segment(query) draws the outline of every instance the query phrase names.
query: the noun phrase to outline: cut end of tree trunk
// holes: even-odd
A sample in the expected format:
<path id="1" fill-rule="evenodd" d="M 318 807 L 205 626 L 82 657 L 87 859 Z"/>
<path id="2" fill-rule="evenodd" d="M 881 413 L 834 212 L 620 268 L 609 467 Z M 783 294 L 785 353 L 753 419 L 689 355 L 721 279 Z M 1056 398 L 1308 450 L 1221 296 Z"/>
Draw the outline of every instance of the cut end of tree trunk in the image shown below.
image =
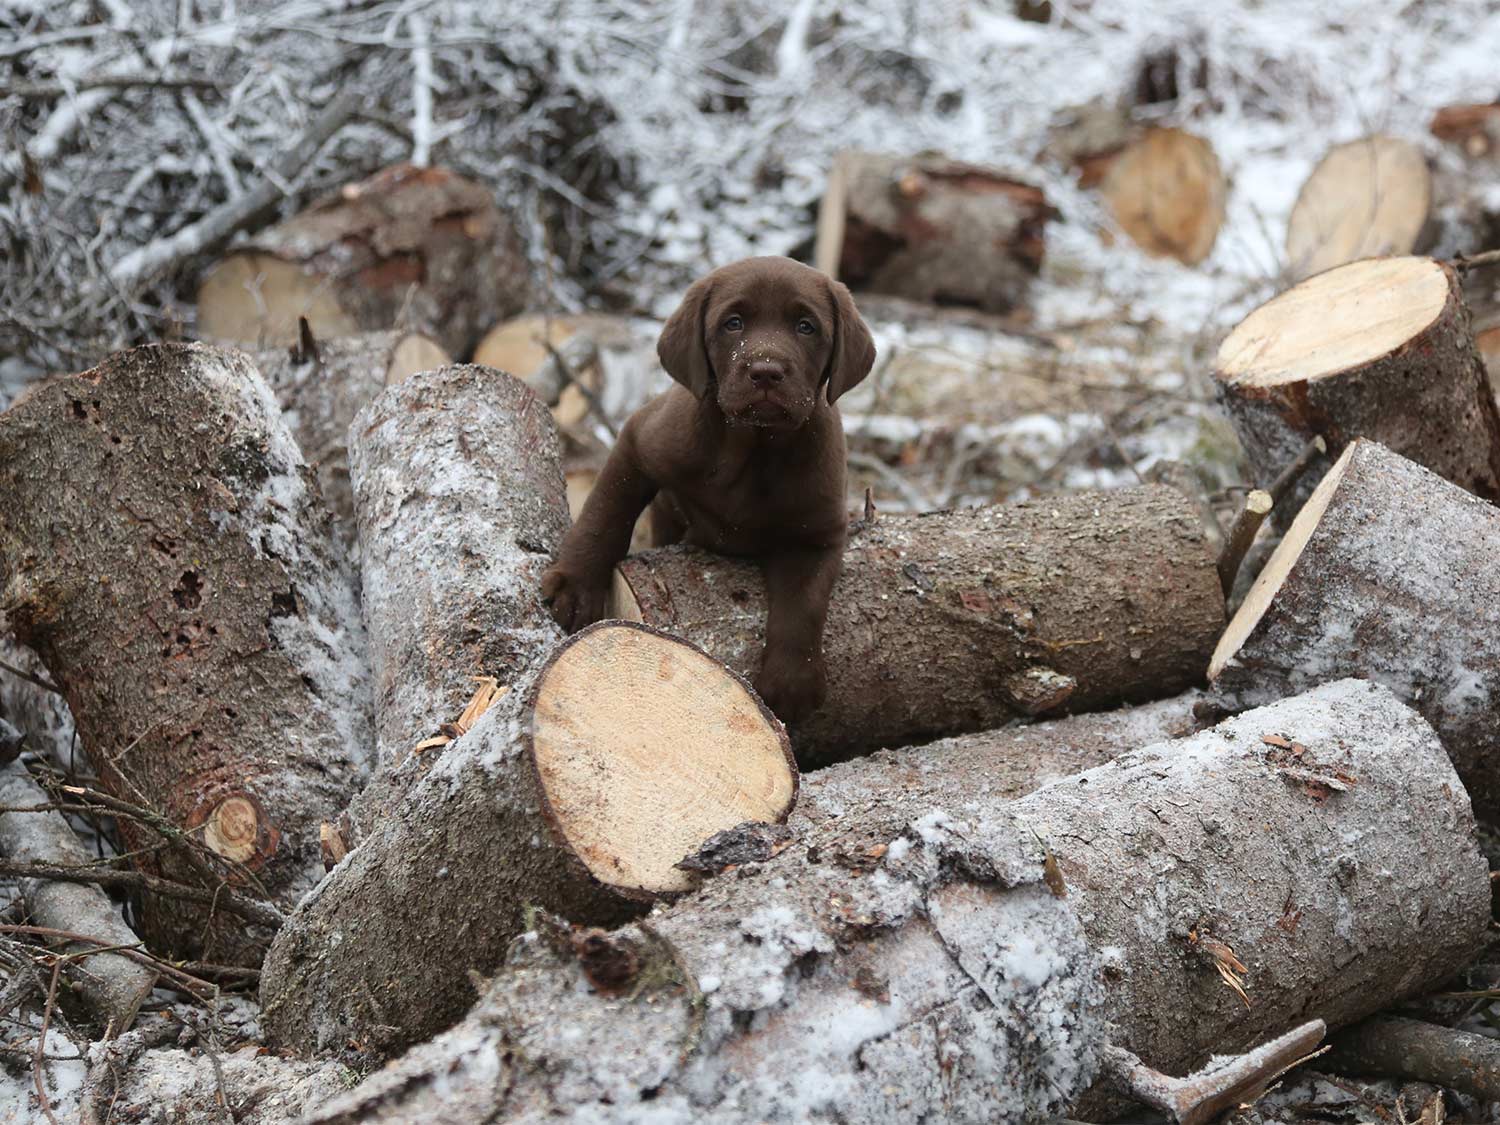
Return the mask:
<path id="1" fill-rule="evenodd" d="M 1384 136 L 1372 136 L 1333 148 L 1316 167 L 1300 191 L 1289 221 L 1286 245 L 1287 259 L 1294 277 L 1303 278 L 1357 259 L 1390 254 L 1406 254 L 1415 249 L 1429 218 L 1433 196 L 1431 175 L 1420 149 L 1406 141 Z"/>
<path id="2" fill-rule="evenodd" d="M 1182 130 L 1167 128 L 1151 129 L 1113 160 L 1101 189 L 1119 225 L 1144 252 L 1154 257 L 1172 257 L 1190 266 L 1202 261 L 1211 251 L 1225 216 L 1226 185 L 1218 159 L 1208 142 Z"/>
<path id="3" fill-rule="evenodd" d="M 385 386 L 393 386 L 418 373 L 437 369 L 452 363 L 452 357 L 437 343 L 422 333 L 406 333 L 392 350 L 385 374 Z"/>
<path id="4" fill-rule="evenodd" d="M 475 352 L 473 363 L 503 371 L 538 390 L 548 401 L 560 429 L 566 429 L 581 421 L 589 411 L 589 400 L 575 385 L 563 386 L 557 395 L 547 394 L 534 385 L 534 379 L 550 358 L 548 345 L 558 350 L 576 335 L 588 330 L 584 318 L 561 317 L 547 318 L 530 314 L 502 324 L 493 329 L 482 339 Z M 598 393 L 602 385 L 602 368 L 597 353 L 591 362 L 569 373 L 590 391 Z"/>
<path id="5" fill-rule="evenodd" d="M 1246 387 L 1269 387 L 1288 383 L 1326 379 L 1387 356 L 1433 325 L 1443 315 L 1450 297 L 1450 278 L 1442 266 L 1430 257 L 1395 257 L 1356 262 L 1318 274 L 1257 308 L 1228 335 L 1218 353 L 1216 369 L 1219 380 Z"/>
<path id="6" fill-rule="evenodd" d="M 780 822 L 790 813 L 799 783 L 784 730 L 744 682 L 691 645 L 617 621 L 585 630 L 561 649 L 539 679 L 535 696 L 531 750 L 544 800 L 554 827 L 597 881 L 628 895 L 655 896 L 689 890 L 693 876 L 674 866 L 717 832 L 751 821 Z M 645 698 L 657 701 L 648 711 L 639 706 Z"/>

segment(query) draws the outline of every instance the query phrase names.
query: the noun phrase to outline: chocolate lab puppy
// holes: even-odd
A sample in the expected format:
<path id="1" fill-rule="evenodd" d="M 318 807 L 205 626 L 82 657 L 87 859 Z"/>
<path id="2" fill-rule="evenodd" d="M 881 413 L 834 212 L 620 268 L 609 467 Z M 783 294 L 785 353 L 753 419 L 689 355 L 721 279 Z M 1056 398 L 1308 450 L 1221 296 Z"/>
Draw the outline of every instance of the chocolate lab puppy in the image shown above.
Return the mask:
<path id="1" fill-rule="evenodd" d="M 836 400 L 868 375 L 875 357 L 874 343 L 845 286 L 790 258 L 751 258 L 716 270 L 692 285 L 658 337 L 658 356 L 677 384 L 630 416 L 578 520 L 565 538 L 556 563 L 543 577 L 542 592 L 559 624 L 572 632 L 604 616 L 615 564 L 626 555 L 636 517 L 650 504 L 655 545 L 684 541 L 719 553 L 761 559 L 769 597 L 766 642 L 754 686 L 782 721 L 793 723 L 821 704 L 827 687 L 821 645 L 829 598 L 840 569 L 846 540 L 846 446 Z"/>

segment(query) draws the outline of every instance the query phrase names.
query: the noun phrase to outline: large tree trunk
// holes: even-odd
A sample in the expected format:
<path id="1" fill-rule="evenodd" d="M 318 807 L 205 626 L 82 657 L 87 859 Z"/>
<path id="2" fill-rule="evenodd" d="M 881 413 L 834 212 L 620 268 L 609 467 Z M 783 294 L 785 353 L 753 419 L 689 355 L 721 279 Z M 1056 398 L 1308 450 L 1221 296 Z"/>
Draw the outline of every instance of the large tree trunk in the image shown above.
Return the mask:
<path id="1" fill-rule="evenodd" d="M 1355 437 L 1370 437 L 1486 499 L 1500 500 L 1500 414 L 1476 349 L 1458 279 L 1451 268 L 1432 259 L 1408 257 L 1359 261 L 1312 277 L 1255 310 L 1229 335 L 1219 350 L 1215 372 L 1219 390 L 1260 487 L 1266 487 L 1317 434 L 1325 437 L 1335 457 Z M 1284 529 L 1317 483 L 1306 477 L 1275 508 L 1272 518 Z"/>
<path id="2" fill-rule="evenodd" d="M 1436 726 L 1481 816 L 1500 813 L 1500 728 L 1495 719 L 1500 683 L 1500 511 L 1372 441 L 1354 442 L 1324 478 L 1263 570 L 1216 648 L 1209 674 L 1221 702 L 1234 708 L 1255 706 L 1333 678 L 1359 676 L 1385 683 Z"/>
<path id="3" fill-rule="evenodd" d="M 1025 303 L 1026 293 L 1043 260 L 1045 225 L 1054 214 L 1040 188 L 1015 180 L 998 170 L 931 156 L 901 158 L 849 151 L 837 157 L 819 210 L 815 258 L 818 268 L 854 288 L 930 302 L 976 305 L 991 312 L 1005 312 Z"/>
<path id="4" fill-rule="evenodd" d="M 1101 708 L 1173 694 L 1199 681 L 1225 616 L 1215 563 L 1194 505 L 1174 488 L 1144 487 L 909 517 L 879 517 L 852 535 L 830 609 L 824 644 L 830 687 L 825 705 L 792 732 L 803 766 L 935 736 L 995 728 L 1013 719 Z M 765 628 L 764 584 L 759 566 L 680 547 L 625 559 L 617 570 L 613 614 L 680 634 L 747 677 L 756 671 Z"/>
<path id="5" fill-rule="evenodd" d="M 1348 680 L 1240 717 L 1183 741 L 1158 744 L 1004 806 L 903 792 L 894 811 L 883 771 L 862 795 L 843 785 L 835 817 L 810 776 L 805 800 L 830 813 L 817 821 L 794 815 L 791 847 L 711 881 L 700 893 L 612 934 L 565 932 L 544 923 L 521 943 L 467 1020 L 311 1118 L 324 1124 L 431 1119 L 539 1121 L 569 1116 L 671 1121 L 1037 1122 L 1077 1099 L 1094 1077 L 1106 1017 L 1114 1040 L 1155 1066 L 1180 1073 L 1212 1051 L 1230 1051 L 1313 1017 L 1341 1025 L 1445 977 L 1481 947 L 1489 918 L 1488 869 L 1476 846 L 1468 801 L 1430 727 L 1381 687 Z M 1219 971 L 1241 976 L 1249 1007 Z"/>
<path id="6" fill-rule="evenodd" d="M 316 471 L 320 490 L 346 546 L 354 547 L 356 535 L 347 446 L 349 428 L 357 412 L 385 389 L 417 373 L 446 365 L 451 359 L 435 342 L 420 333 L 401 331 L 378 332 L 319 341 L 307 331 L 294 346 L 257 355 L 257 366 L 277 397 L 285 417 L 306 459 Z"/>
<path id="7" fill-rule="evenodd" d="M 312 481 L 267 387 L 242 353 L 194 345 L 149 346 L 119 354 L 90 372 L 49 383 L 0 417 L 0 569 L 5 575 L 4 602 L 19 639 L 36 650 L 72 708 L 82 745 L 106 787 L 123 800 L 153 808 L 204 845 L 231 884 L 288 908 L 321 876 L 317 825 L 345 807 L 369 766 L 368 687 L 362 662 L 364 642 L 352 586 Z M 257 963 L 268 935 L 220 912 L 146 895 L 143 936 L 160 953 Z M 126 818 L 121 833 L 137 864 L 181 881 L 203 884 L 202 867 Z"/>
<path id="8" fill-rule="evenodd" d="M 386 391 L 359 414 L 350 432 L 350 454 L 362 554 L 363 610 L 369 633 L 381 778 L 360 797 L 358 819 L 365 823 L 418 779 L 435 756 L 413 754 L 414 747 L 460 716 L 482 676 L 508 686 L 563 637 L 540 597 L 540 578 L 569 526 L 557 431 L 549 412 L 530 390 L 506 374 L 481 366 L 452 366 L 418 376 Z"/>
<path id="9" fill-rule="evenodd" d="M 490 189 L 443 169 L 398 165 L 324 196 L 301 213 L 242 242 L 205 276 L 197 295 L 199 332 L 207 339 L 259 348 L 295 343 L 299 317 L 306 317 L 319 340 L 399 327 L 429 332 L 451 356 L 466 358 L 490 323 L 523 310 L 530 297 L 529 269 L 510 223 L 498 212 Z"/>
<path id="10" fill-rule="evenodd" d="M 596 924 L 615 923 L 693 885 L 693 875 L 674 866 L 711 836 L 749 821 L 780 822 L 796 797 L 797 777 L 783 729 L 743 682 L 691 646 L 636 625 L 603 621 L 564 642 L 540 670 L 517 681 L 466 736 L 445 748 L 431 771 L 387 811 L 368 836 L 302 904 L 278 935 L 262 975 L 263 1024 L 274 1043 L 300 1051 L 337 1049 L 352 1041 L 377 1054 L 406 1047 L 451 1025 L 474 999 L 469 973 L 493 971 L 533 905 Z"/>

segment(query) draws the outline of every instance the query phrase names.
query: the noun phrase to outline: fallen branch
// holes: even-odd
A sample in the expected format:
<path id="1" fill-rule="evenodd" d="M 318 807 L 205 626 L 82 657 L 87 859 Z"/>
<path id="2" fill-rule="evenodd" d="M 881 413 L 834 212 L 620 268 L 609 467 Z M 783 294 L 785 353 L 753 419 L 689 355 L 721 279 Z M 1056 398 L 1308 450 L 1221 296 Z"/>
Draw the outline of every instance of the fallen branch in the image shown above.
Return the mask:
<path id="1" fill-rule="evenodd" d="M 1340 1032 L 1330 1039 L 1330 1052 L 1320 1061 L 1319 1067 L 1333 1072 L 1431 1083 L 1489 1102 L 1500 1101 L 1500 1041 L 1487 1036 L 1405 1018 L 1379 1015 Z"/>
<path id="2" fill-rule="evenodd" d="M 1257 489 L 1248 493 L 1241 509 L 1230 529 L 1217 563 L 1217 568 L 1224 597 L 1228 598 L 1234 586 L 1235 580 L 1246 553 L 1255 539 L 1265 518 L 1272 510 L 1274 502 L 1271 493 Z"/>

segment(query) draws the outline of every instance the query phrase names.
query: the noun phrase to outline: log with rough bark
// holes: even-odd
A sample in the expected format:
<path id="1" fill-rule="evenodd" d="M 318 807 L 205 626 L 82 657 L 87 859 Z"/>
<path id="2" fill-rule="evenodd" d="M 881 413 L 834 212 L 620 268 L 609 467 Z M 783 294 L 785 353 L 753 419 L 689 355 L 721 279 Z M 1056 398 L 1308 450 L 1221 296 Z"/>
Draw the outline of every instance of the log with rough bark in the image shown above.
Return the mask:
<path id="1" fill-rule="evenodd" d="M 1290 215 L 1285 250 L 1291 275 L 1299 280 L 1358 259 L 1387 255 L 1405 255 L 1419 249 L 1429 227 L 1433 198 L 1432 178 L 1421 150 L 1409 141 L 1378 135 L 1336 146 L 1328 152 L 1306 180 Z"/>
<path id="2" fill-rule="evenodd" d="M 674 865 L 716 833 L 751 821 L 774 823 L 784 820 L 797 793 L 797 773 L 780 724 L 741 680 L 689 645 L 636 625 L 604 621 L 563 642 L 540 669 L 516 681 L 464 737 L 438 751 L 438 761 L 298 909 L 276 937 L 261 979 L 262 1023 L 275 1043 L 299 1051 L 337 1049 L 352 1041 L 377 1055 L 408 1046 L 451 1025 L 474 999 L 469 972 L 493 972 L 531 905 L 595 924 L 617 923 L 660 899 L 692 888 L 696 877 Z"/>
<path id="3" fill-rule="evenodd" d="M 1152 486 L 907 517 L 880 516 L 852 536 L 832 599 L 824 642 L 829 684 L 827 702 L 793 731 L 794 745 L 805 767 L 884 746 L 997 727 L 1013 719 L 1104 708 L 1169 695 L 1198 682 L 1225 617 L 1215 562 L 1194 504 L 1174 488 Z M 611 616 L 643 622 L 684 637 L 748 677 L 757 671 L 766 617 L 763 575 L 756 564 L 676 546 L 628 558 L 617 568 Z"/>
<path id="4" fill-rule="evenodd" d="M 315 468 L 321 493 L 347 546 L 355 544 L 355 523 L 348 462 L 347 435 L 356 412 L 384 390 L 418 372 L 432 370 L 450 363 L 450 356 L 430 338 L 420 333 L 394 330 L 326 340 L 317 340 L 305 320 L 303 331 L 294 345 L 257 355 L 257 366 L 271 387 L 306 460 Z"/>
<path id="5" fill-rule="evenodd" d="M 996 169 L 953 161 L 939 156 L 894 157 L 849 151 L 837 156 L 820 207 L 814 256 L 817 267 L 854 288 L 930 302 L 975 305 L 992 312 L 1007 312 L 1025 303 L 1027 291 L 1043 260 L 1045 224 L 1055 215 L 1041 190 Z"/>
<path id="6" fill-rule="evenodd" d="M 545 406 L 529 389 L 505 373 L 474 365 L 458 365 L 427 372 L 389 389 L 360 412 L 350 432 L 350 454 L 362 555 L 363 602 L 374 688 L 379 776 L 357 801 L 354 820 L 360 833 L 439 757 L 413 750 L 458 718 L 484 677 L 508 686 L 549 651 L 563 635 L 540 597 L 540 578 L 569 526 L 557 430 Z"/>
<path id="7" fill-rule="evenodd" d="M 527 384 L 548 403 L 560 428 L 565 430 L 583 420 L 590 412 L 589 394 L 597 396 L 603 385 L 603 361 L 593 334 L 594 328 L 614 329 L 608 318 L 588 315 L 548 317 L 529 315 L 499 325 L 486 334 L 475 351 L 472 362 L 501 370 Z M 550 346 L 568 362 L 566 372 L 561 371 Z M 569 355 L 566 347 L 571 341 L 586 345 Z"/>
<path id="8" fill-rule="evenodd" d="M 509 221 L 500 214 L 488 188 L 443 169 L 399 165 L 329 194 L 301 213 L 242 242 L 205 276 L 197 295 L 199 333 L 206 339 L 262 349 L 296 342 L 298 317 L 306 317 L 319 340 L 399 327 L 428 332 L 451 355 L 466 358 L 493 319 L 522 311 L 530 297 L 529 269 Z"/>
<path id="9" fill-rule="evenodd" d="M 569 931 L 540 919 L 465 1021 L 310 1118 L 323 1125 L 428 1119 L 589 1120 L 1036 1122 L 1078 1100 L 1096 1075 L 1105 1034 L 1158 1069 L 1181 1075 L 1212 1052 L 1233 1051 L 1314 1017 L 1342 1025 L 1446 977 L 1482 946 L 1489 917 L 1488 875 L 1465 794 L 1430 727 L 1381 687 L 1350 680 L 1239 717 L 1185 740 L 1157 744 L 1004 805 L 964 798 L 959 784 L 930 801 L 921 785 L 892 795 L 884 772 L 858 793 L 853 762 L 839 791 L 821 796 L 816 775 L 806 779 L 803 805 L 826 810 L 818 822 L 794 814 L 790 847 L 714 879 L 697 894 L 612 933 Z"/>
<path id="10" fill-rule="evenodd" d="M 127 849 L 140 867 L 197 886 L 227 882 L 280 907 L 290 907 L 321 875 L 317 825 L 345 807 L 367 771 L 370 741 L 363 637 L 353 585 L 310 477 L 270 391 L 244 353 L 198 345 L 160 345 L 121 352 L 96 369 L 47 384 L 0 417 L 0 562 L 7 614 L 19 640 L 35 649 L 72 709 L 82 746 L 106 788 L 121 800 L 154 810 L 202 846 L 166 846 L 155 832 L 127 816 L 119 823 Z M 145 895 L 142 934 L 159 953 L 232 962 L 258 962 L 267 934 L 209 907 Z"/>
<path id="11" fill-rule="evenodd" d="M 1209 673 L 1215 696 L 1232 708 L 1258 705 L 1340 676 L 1361 676 L 1386 684 L 1419 710 L 1437 728 L 1481 816 L 1500 811 L 1500 730 L 1493 715 L 1500 696 L 1500 579 L 1493 562 L 1500 554 L 1500 511 L 1374 442 L 1357 441 L 1328 472 L 1271 557 L 1216 647 Z"/>
<path id="12" fill-rule="evenodd" d="M 1118 224 L 1143 251 L 1152 257 L 1171 257 L 1188 265 L 1195 265 L 1210 254 L 1224 220 L 1227 186 L 1218 160 L 1208 141 L 1176 128 L 1151 128 L 1122 150 L 1111 162 L 1100 189 Z"/>
<path id="13" fill-rule="evenodd" d="M 1316 275 L 1259 307 L 1241 322 L 1219 347 L 1215 372 L 1219 395 L 1241 440 L 1257 483 L 1265 488 L 1317 435 L 1324 436 L 1334 457 L 1355 437 L 1372 438 L 1486 499 L 1500 499 L 1500 415 L 1475 344 L 1457 276 L 1449 266 L 1429 258 L 1405 257 L 1360 261 Z M 1317 482 L 1306 475 L 1275 508 L 1271 519 L 1284 530 Z"/>
<path id="14" fill-rule="evenodd" d="M 116 1035 L 125 1032 L 134 1021 L 139 1008 L 154 986 L 157 974 L 143 964 L 107 950 L 109 946 L 132 947 L 140 940 L 123 920 L 119 909 L 98 886 L 43 878 L 22 877 L 18 886 L 29 916 L 36 925 L 63 932 L 83 934 L 95 939 L 97 944 L 59 943 L 59 948 L 78 960 L 81 967 L 79 992 L 101 1026 Z M 60 812 L 47 807 L 52 801 L 19 761 L 0 767 L 0 854 L 12 862 L 83 869 L 93 861 Z"/>

